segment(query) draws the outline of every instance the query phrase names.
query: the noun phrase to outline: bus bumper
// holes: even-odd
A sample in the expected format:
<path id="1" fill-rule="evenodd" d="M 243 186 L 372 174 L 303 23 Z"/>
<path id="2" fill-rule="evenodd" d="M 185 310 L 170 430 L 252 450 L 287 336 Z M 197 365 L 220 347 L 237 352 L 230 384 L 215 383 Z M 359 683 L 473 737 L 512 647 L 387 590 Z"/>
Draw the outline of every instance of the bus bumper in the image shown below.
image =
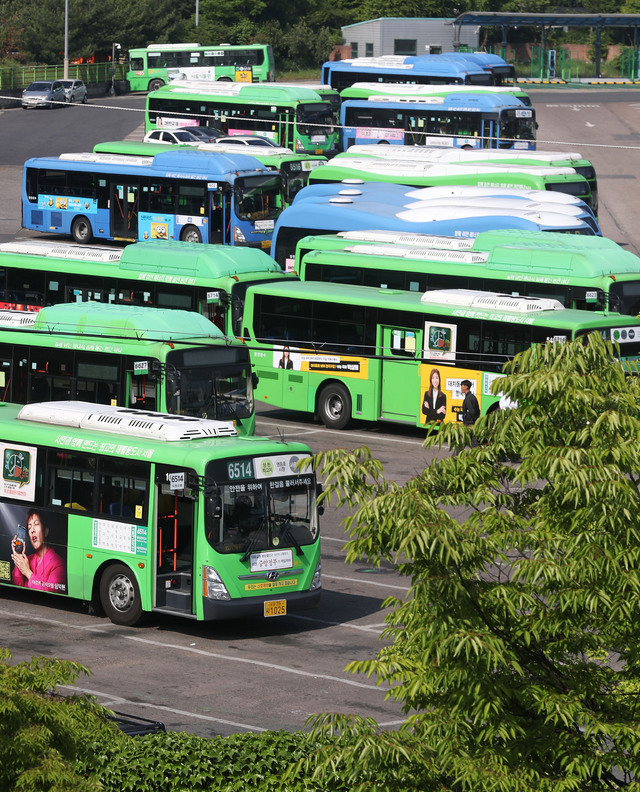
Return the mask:
<path id="1" fill-rule="evenodd" d="M 289 593 L 280 597 L 275 594 L 263 597 L 246 597 L 224 601 L 211 599 L 203 597 L 203 620 L 207 621 L 235 619 L 256 616 L 264 616 L 264 602 L 276 600 L 286 600 L 287 614 L 294 612 L 315 608 L 319 606 L 322 589 L 320 588 L 315 590 Z"/>

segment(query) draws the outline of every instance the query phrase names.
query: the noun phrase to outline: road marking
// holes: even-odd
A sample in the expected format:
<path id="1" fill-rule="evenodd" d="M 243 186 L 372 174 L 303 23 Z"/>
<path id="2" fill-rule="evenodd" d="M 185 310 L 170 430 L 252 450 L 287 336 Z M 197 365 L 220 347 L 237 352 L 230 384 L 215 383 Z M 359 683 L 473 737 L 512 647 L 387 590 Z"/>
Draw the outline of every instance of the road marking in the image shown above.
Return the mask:
<path id="1" fill-rule="evenodd" d="M 329 429 L 325 427 L 310 428 L 300 424 L 293 424 L 290 428 L 309 434 L 315 434 L 320 433 L 324 434 L 329 433 L 334 434 L 343 438 L 372 439 L 395 443 L 406 444 L 421 446 L 424 440 L 418 438 L 414 440 L 408 439 L 402 439 L 380 435 L 364 434 L 352 432 L 346 433 L 342 431 Z M 269 421 L 256 416 L 256 421 L 268 427 L 274 427 L 284 434 L 287 431 L 282 429 L 282 424 L 269 422 Z M 271 436 L 279 437 L 279 434 Z"/>
<path id="2" fill-rule="evenodd" d="M 349 679 L 344 679 L 331 675 L 301 670 L 254 659 L 239 657 L 188 646 L 181 646 L 165 642 L 157 641 L 133 635 L 120 634 L 119 638 L 148 646 L 164 648 L 203 656 L 209 658 L 253 666 L 314 679 L 320 679 L 345 685 L 370 690 L 389 691 L 388 687 L 368 684 Z M 90 633 L 112 635 L 114 629 L 120 629 L 118 625 L 111 624 L 97 627 L 74 625 L 58 620 L 36 616 L 21 616 L 23 619 Z M 0 614 L 12 618 L 17 618 L 15 612 L 0 609 Z M 340 622 L 336 624 L 343 626 Z"/>
<path id="3" fill-rule="evenodd" d="M 210 722 L 223 724 L 235 728 L 240 728 L 257 732 L 269 731 L 268 727 L 262 727 L 244 724 L 187 711 L 185 711 L 162 705 L 129 700 L 121 697 L 115 697 L 103 692 L 71 685 L 58 685 L 59 688 L 94 696 L 100 699 L 102 706 L 112 709 L 112 705 L 131 705 L 137 708 L 144 707 L 157 710 L 190 718 L 193 718 Z"/>

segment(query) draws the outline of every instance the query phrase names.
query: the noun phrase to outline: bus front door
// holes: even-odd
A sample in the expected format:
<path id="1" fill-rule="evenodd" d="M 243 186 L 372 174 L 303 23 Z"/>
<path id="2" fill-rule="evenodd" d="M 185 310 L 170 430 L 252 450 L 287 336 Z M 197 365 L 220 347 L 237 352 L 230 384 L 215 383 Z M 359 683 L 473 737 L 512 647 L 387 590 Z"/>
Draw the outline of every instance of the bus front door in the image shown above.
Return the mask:
<path id="1" fill-rule="evenodd" d="M 158 466 L 156 478 L 157 488 L 156 585 L 155 609 L 182 614 L 194 614 L 193 587 L 194 571 L 193 567 L 194 551 L 195 497 L 188 489 L 170 489 L 187 477 L 187 472 Z"/>
<path id="2" fill-rule="evenodd" d="M 381 367 L 380 418 L 390 420 L 416 422 L 420 414 L 421 399 L 420 388 L 420 352 L 422 348 L 422 332 L 414 329 L 385 326 L 381 328 L 382 334 L 383 356 Z"/>
<path id="3" fill-rule="evenodd" d="M 135 183 L 113 181 L 111 192 L 111 234 L 114 239 L 118 240 L 135 241 L 138 237 L 139 185 Z"/>

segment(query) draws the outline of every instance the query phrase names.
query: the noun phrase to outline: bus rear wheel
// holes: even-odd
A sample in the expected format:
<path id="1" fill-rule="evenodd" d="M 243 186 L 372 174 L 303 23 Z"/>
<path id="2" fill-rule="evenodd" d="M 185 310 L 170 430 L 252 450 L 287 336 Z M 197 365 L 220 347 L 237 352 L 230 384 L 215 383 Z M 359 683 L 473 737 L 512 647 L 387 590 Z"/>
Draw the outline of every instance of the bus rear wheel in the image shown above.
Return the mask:
<path id="1" fill-rule="evenodd" d="M 323 424 L 328 428 L 335 429 L 343 429 L 347 427 L 351 419 L 351 408 L 352 406 L 351 397 L 347 388 L 340 383 L 332 383 L 324 386 L 319 395 L 318 400 L 318 415 Z"/>
<path id="2" fill-rule="evenodd" d="M 81 216 L 74 219 L 71 228 L 71 234 L 75 242 L 82 244 L 89 243 L 93 237 L 92 227 L 89 221 L 86 217 Z"/>
<path id="3" fill-rule="evenodd" d="M 154 79 L 150 81 L 149 86 L 149 91 L 154 91 L 158 90 L 165 84 L 163 80 L 159 79 Z"/>
<path id="4" fill-rule="evenodd" d="M 142 619 L 142 607 L 139 590 L 135 577 L 129 568 L 122 564 L 114 564 L 106 569 L 100 580 L 100 602 L 107 616 L 114 624 L 126 626 L 133 626 Z"/>
<path id="5" fill-rule="evenodd" d="M 196 226 L 191 225 L 187 225 L 182 231 L 180 237 L 181 241 L 197 243 L 202 243 L 202 238 L 201 234 L 199 230 Z"/>

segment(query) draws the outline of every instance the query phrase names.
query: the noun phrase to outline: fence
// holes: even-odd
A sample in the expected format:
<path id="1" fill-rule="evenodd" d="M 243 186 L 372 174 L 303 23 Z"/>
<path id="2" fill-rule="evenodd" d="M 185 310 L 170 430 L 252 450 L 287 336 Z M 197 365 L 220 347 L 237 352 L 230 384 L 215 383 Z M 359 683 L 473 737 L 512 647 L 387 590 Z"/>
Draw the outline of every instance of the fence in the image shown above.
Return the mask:
<path id="1" fill-rule="evenodd" d="M 64 67 L 60 65 L 39 65 L 37 66 L 20 66 L 0 67 L 0 90 L 22 89 L 34 81 L 64 79 Z M 113 65 L 108 63 L 68 65 L 68 79 L 82 79 L 86 84 L 111 82 Z M 124 80 L 126 72 L 126 64 L 116 64 L 115 81 Z"/>

